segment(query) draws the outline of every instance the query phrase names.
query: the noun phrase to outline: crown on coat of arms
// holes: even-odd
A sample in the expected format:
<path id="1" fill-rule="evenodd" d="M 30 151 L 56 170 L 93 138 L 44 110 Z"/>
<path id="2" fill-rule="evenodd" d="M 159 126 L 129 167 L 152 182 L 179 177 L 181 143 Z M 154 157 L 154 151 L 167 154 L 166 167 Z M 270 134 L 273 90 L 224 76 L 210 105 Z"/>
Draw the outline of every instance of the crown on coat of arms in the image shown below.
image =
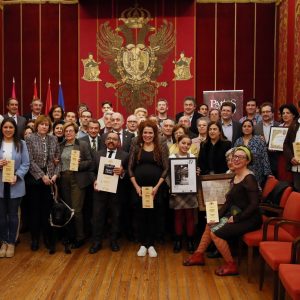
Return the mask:
<path id="1" fill-rule="evenodd" d="M 135 7 L 131 7 L 123 11 L 121 15 L 121 18 L 118 20 L 123 21 L 128 28 L 142 28 L 144 24 L 146 24 L 152 19 L 149 11 L 143 8 L 139 8 L 137 3 L 136 5 L 135 3 Z"/>

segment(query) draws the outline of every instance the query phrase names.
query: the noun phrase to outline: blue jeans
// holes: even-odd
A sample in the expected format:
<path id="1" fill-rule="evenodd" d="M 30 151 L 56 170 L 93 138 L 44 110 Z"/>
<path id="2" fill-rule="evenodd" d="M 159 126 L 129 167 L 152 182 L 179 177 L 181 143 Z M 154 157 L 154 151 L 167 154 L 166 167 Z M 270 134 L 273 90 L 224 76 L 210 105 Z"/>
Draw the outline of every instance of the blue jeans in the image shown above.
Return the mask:
<path id="1" fill-rule="evenodd" d="M 19 225 L 18 209 L 20 205 L 22 197 L 18 198 L 12 198 L 14 199 L 6 198 L 0 198 L 0 240 L 8 243 L 9 244 L 15 244 L 16 240 L 17 233 Z"/>

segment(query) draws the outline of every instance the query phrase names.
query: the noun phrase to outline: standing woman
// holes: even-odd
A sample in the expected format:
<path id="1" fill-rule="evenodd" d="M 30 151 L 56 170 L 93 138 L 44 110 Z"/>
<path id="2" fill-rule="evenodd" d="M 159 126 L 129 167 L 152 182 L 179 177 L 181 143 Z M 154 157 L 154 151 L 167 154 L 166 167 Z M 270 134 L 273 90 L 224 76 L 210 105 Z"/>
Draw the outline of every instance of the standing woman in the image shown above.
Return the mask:
<path id="1" fill-rule="evenodd" d="M 148 120 L 147 120 L 139 124 L 139 131 L 136 144 L 131 146 L 130 153 L 128 171 L 132 183 L 135 189 L 134 194 L 134 203 L 137 210 L 136 213 L 137 224 L 139 232 L 139 238 L 141 243 L 141 247 L 137 253 L 138 256 L 145 256 L 147 253 L 147 248 L 150 257 L 156 257 L 157 253 L 154 247 L 155 232 L 156 234 L 157 209 L 158 203 L 163 199 L 161 186 L 168 174 L 169 163 L 168 159 L 169 153 L 166 143 L 159 143 L 158 129 L 156 124 Z M 142 206 L 142 188 L 148 186 L 153 187 L 154 205 L 154 209 L 144 208 Z"/>
<path id="2" fill-rule="evenodd" d="M 30 167 L 28 177 L 28 186 L 29 188 L 27 192 L 29 197 L 29 217 L 31 237 L 32 238 L 31 247 L 31 251 L 37 251 L 39 247 L 40 232 L 42 231 L 44 238 L 45 245 L 49 248 L 49 253 L 52 254 L 55 252 L 53 235 L 53 231 L 49 222 L 49 217 L 53 203 L 53 198 L 51 192 L 51 185 L 54 184 L 59 173 L 59 165 L 55 164 L 55 160 L 59 159 L 59 146 L 56 137 L 49 135 L 52 126 L 50 118 L 44 115 L 40 115 L 35 122 L 35 132 L 30 135 L 26 138 L 30 161 Z"/>
<path id="3" fill-rule="evenodd" d="M 92 171 L 92 156 L 88 144 L 84 141 L 80 139 L 76 139 L 76 135 L 78 131 L 78 125 L 72 122 L 66 122 L 63 127 L 65 139 L 60 145 L 61 157 L 60 166 L 61 164 L 61 174 L 59 182 L 60 184 L 60 192 L 62 197 L 67 204 L 75 210 L 74 218 L 74 222 L 68 227 L 69 231 L 68 242 L 71 241 L 73 249 L 81 247 L 84 243 L 85 236 L 84 233 L 82 209 L 84 202 L 86 187 L 93 183 L 93 178 L 90 172 Z M 70 171 L 71 151 L 73 150 L 79 150 L 80 152 L 78 171 Z M 74 225 L 75 222 L 75 229 Z"/>
<path id="4" fill-rule="evenodd" d="M 53 135 L 56 136 L 59 143 L 59 144 L 63 142 L 64 140 L 64 133 L 63 128 L 64 122 L 65 121 L 62 120 L 54 122 L 53 127 Z"/>
<path id="5" fill-rule="evenodd" d="M 251 150 L 253 157 L 253 163 L 249 168 L 254 174 L 260 186 L 263 186 L 267 178 L 267 176 L 272 175 L 269 159 L 265 142 L 258 136 L 254 134 L 254 128 L 252 120 L 247 119 L 242 122 L 242 137 L 237 139 L 234 145 L 235 147 L 242 146 L 247 146 Z"/>
<path id="6" fill-rule="evenodd" d="M 14 168 L 14 177 L 12 182 L 8 183 L 0 181 L 0 237 L 2 243 L 0 251 L 0 257 L 14 257 L 15 245 L 19 223 L 18 211 L 22 198 L 25 194 L 25 186 L 24 177 L 29 169 L 29 157 L 27 148 L 25 142 L 19 139 L 17 131 L 17 126 L 13 118 L 9 117 L 2 121 L 0 129 L 0 178 L 2 178 L 2 168 L 7 164 L 7 160 L 13 160 L 15 163 Z"/>
<path id="7" fill-rule="evenodd" d="M 200 145 L 200 152 L 199 156 L 198 165 L 200 168 L 200 175 L 215 174 L 225 173 L 228 169 L 225 155 L 227 151 L 231 148 L 231 142 L 227 140 L 224 134 L 221 126 L 219 122 L 212 121 L 208 125 L 208 135 L 206 141 Z"/>
<path id="8" fill-rule="evenodd" d="M 55 122 L 60 121 L 64 119 L 64 111 L 62 106 L 58 105 L 53 105 L 50 110 L 48 114 L 51 120 L 52 124 Z"/>
<path id="9" fill-rule="evenodd" d="M 296 138 L 295 134 L 297 131 L 295 132 L 297 125 L 297 120 L 299 116 L 298 110 L 294 104 L 288 103 L 290 104 L 284 104 L 280 106 L 279 110 L 282 122 L 279 126 L 286 127 L 293 127 L 290 131 L 288 144 L 287 142 L 285 147 L 284 145 L 285 150 L 283 152 L 279 152 L 278 159 L 278 165 L 277 176 L 279 180 L 288 181 L 291 185 L 293 182 L 292 170 L 292 166 L 294 163 L 290 160 L 293 158 L 292 143 L 293 141 L 290 140 L 291 137 Z M 290 133 L 293 132 L 293 134 Z"/>

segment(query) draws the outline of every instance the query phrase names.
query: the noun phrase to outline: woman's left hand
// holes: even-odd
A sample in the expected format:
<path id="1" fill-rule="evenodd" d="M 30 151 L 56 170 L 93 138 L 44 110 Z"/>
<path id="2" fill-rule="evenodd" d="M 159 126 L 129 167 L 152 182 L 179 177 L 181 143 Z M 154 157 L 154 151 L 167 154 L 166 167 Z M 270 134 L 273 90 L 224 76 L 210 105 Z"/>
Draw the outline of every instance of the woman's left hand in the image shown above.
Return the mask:
<path id="1" fill-rule="evenodd" d="M 227 222 L 228 223 L 234 223 L 233 215 L 232 217 L 231 215 Z"/>
<path id="2" fill-rule="evenodd" d="M 154 186 L 152 192 L 153 198 L 154 198 L 158 190 L 158 187 L 156 186 Z"/>
<path id="3" fill-rule="evenodd" d="M 13 181 L 9 183 L 12 185 L 16 184 L 17 180 L 17 176 L 15 175 L 14 174 Z"/>

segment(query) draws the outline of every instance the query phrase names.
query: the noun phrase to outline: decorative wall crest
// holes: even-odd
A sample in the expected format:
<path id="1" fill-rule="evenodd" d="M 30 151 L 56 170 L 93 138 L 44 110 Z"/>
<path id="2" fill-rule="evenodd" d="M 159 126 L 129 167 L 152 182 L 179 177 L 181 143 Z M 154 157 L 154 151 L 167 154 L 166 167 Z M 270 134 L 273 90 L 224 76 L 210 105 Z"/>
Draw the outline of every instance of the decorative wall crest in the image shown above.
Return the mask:
<path id="1" fill-rule="evenodd" d="M 84 73 L 82 77 L 82 79 L 86 80 L 87 81 L 103 81 L 98 77 L 100 73 L 99 66 L 100 62 L 96 62 L 93 57 L 93 53 L 89 53 L 88 58 L 84 59 L 81 59 L 82 62 L 84 67 Z"/>
<path id="2" fill-rule="evenodd" d="M 117 81 L 113 83 L 107 81 L 104 85 L 108 88 L 112 87 L 116 90 L 116 94 L 121 100 L 122 105 L 126 108 L 128 112 L 132 112 L 136 108 L 142 106 L 151 105 L 159 87 L 163 86 L 167 86 L 167 82 L 160 82 L 156 81 L 157 77 L 162 73 L 164 63 L 175 44 L 175 34 L 172 22 L 164 20 L 162 25 L 157 30 L 149 24 L 152 19 L 149 11 L 135 5 L 134 9 L 131 7 L 123 11 L 119 20 L 124 23 L 113 30 L 110 26 L 108 21 L 100 25 L 97 35 L 97 48 L 98 52 L 110 66 L 110 72 Z"/>
<path id="3" fill-rule="evenodd" d="M 174 81 L 185 80 L 192 78 L 192 76 L 190 70 L 190 65 L 192 58 L 193 57 L 185 57 L 184 51 L 180 53 L 180 57 L 177 61 L 173 61 L 173 62 L 175 65 L 174 71 L 173 71 L 175 75 Z"/>

